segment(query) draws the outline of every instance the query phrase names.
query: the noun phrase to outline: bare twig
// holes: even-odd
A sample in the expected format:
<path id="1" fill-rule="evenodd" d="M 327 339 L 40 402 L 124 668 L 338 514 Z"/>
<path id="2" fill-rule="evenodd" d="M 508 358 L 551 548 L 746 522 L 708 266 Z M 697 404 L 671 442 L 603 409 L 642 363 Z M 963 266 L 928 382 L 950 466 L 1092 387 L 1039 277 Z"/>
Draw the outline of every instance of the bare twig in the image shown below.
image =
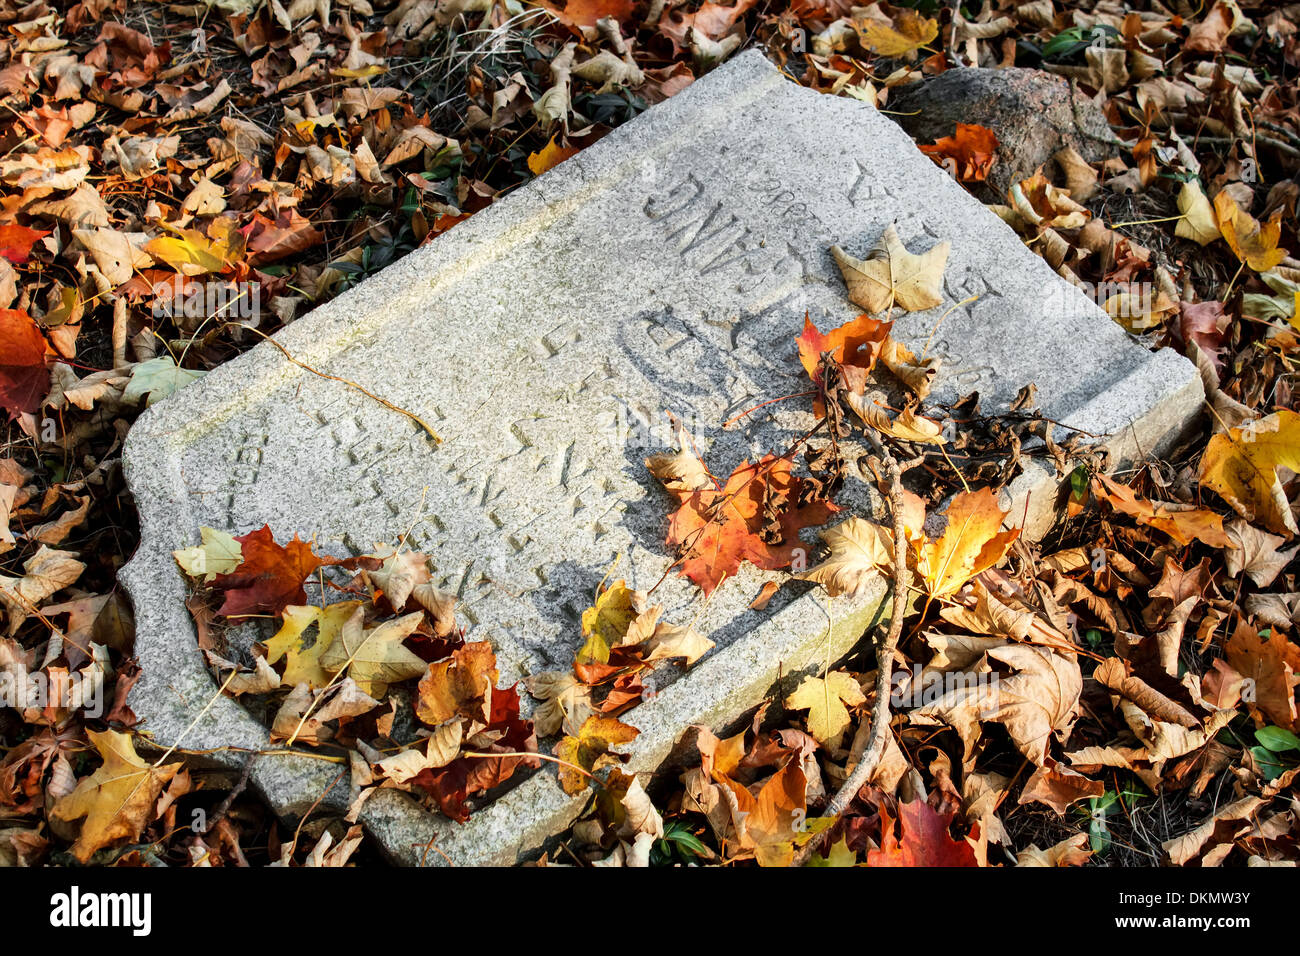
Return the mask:
<path id="1" fill-rule="evenodd" d="M 890 704 L 893 658 L 902 630 L 910 581 L 907 565 L 902 474 L 904 470 L 899 463 L 868 430 L 867 434 L 877 448 L 884 452 L 884 463 L 890 480 L 889 497 L 893 521 L 893 599 L 889 628 L 877 651 L 877 668 L 870 731 L 855 768 L 826 806 L 823 816 L 837 820 L 862 786 L 869 781 L 884 754 L 890 731 Z M 828 826 L 816 834 L 795 856 L 794 865 L 802 866 L 818 851 L 832 828 Z"/>

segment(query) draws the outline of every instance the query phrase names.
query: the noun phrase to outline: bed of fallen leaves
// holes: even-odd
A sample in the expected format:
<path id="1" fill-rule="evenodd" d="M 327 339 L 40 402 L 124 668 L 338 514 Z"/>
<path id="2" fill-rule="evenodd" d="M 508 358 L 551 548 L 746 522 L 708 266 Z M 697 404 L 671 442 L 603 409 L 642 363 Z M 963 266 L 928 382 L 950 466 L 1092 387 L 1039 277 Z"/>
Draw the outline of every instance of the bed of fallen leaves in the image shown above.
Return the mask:
<path id="1" fill-rule="evenodd" d="M 760 45 L 800 83 L 889 109 L 892 95 L 957 65 L 1039 67 L 1064 76 L 1100 104 L 1111 126 L 1106 159 L 1090 163 L 1069 150 L 1001 196 L 984 185 L 998 162 L 998 126 L 959 125 L 922 149 L 992 206 L 1065 278 L 1112 289 L 1103 307 L 1152 346 L 1171 345 L 1198 362 L 1209 398 L 1202 432 L 1171 457 L 1107 477 L 1052 442 L 1050 428 L 982 419 L 972 400 L 933 480 L 944 491 L 908 508 L 907 565 L 917 592 L 893 665 L 902 676 L 887 749 L 871 780 L 831 825 L 821 812 L 866 743 L 874 699 L 872 642 L 723 735 L 693 728 L 686 762 L 646 781 L 621 774 L 618 751 L 636 736 L 618 717 L 645 695 L 647 670 L 707 653 L 708 641 L 614 580 L 595 598 L 573 673 L 533 676 L 534 727 L 518 718 L 516 689 L 497 689 L 489 650 L 461 633 L 419 572 L 420 556 L 380 552 L 353 568 L 328 569 L 353 606 L 346 620 L 326 619 L 299 596 L 315 565 L 269 598 L 276 625 L 253 657 L 224 659 L 226 626 L 267 598 L 239 567 L 295 550 L 254 530 L 234 543 L 204 539 L 227 564 L 196 569 L 195 615 L 207 614 L 217 679 L 262 699 L 271 726 L 284 713 L 285 739 L 363 754 L 374 785 L 447 775 L 425 793 L 452 816 L 530 757 L 532 734 L 560 735 L 561 782 L 576 791 L 601 774 L 591 812 L 547 853 L 555 863 L 783 863 L 816 836 L 812 864 L 1276 864 L 1296 861 L 1297 488 L 1297 170 L 1300 160 L 1298 7 L 1266 2 L 886 3 L 657 0 L 219 0 L 190 3 L 0 1 L 0 67 L 6 121 L 0 132 L 0 401 L 9 419 L 0 458 L 0 677 L 61 690 L 45 702 L 0 708 L 0 864 L 343 865 L 377 858 L 346 820 L 315 813 L 286 829 L 234 775 L 135 750 L 131 611 L 114 578 L 139 536 L 120 470 L 120 442 L 139 411 L 554 165 L 748 45 Z M 782 449 L 717 481 L 683 451 L 650 464 L 676 502 L 672 530 L 683 570 L 706 591 L 722 586 L 739 561 L 783 568 L 798 507 L 829 517 L 834 456 L 796 478 Z M 796 345 L 831 419 L 847 410 L 898 448 L 936 437 L 916 405 L 884 418 L 861 386 L 874 365 L 918 385 L 927 369 L 887 350 L 872 324 L 918 289 L 837 254 L 851 294 L 869 312 L 860 328 L 804 334 Z M 1005 539 L 988 492 L 1008 479 L 1021 444 L 1037 437 L 1069 478 L 1068 520 L 1039 545 Z M 852 515 L 825 534 L 827 555 L 807 576 L 834 595 L 893 570 L 880 525 Z M 458 741 L 386 724 L 379 684 L 404 684 L 413 700 L 429 699 L 427 729 L 455 725 Z"/>

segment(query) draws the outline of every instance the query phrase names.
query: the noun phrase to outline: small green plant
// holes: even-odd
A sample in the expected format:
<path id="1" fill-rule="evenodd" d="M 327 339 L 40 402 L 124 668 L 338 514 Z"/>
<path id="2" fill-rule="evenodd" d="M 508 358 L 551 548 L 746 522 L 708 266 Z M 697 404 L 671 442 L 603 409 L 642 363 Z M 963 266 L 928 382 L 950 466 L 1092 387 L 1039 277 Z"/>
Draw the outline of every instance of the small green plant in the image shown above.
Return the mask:
<path id="1" fill-rule="evenodd" d="M 1296 758 L 1284 758 L 1280 755 L 1292 751 L 1300 751 L 1300 737 L 1288 730 L 1274 726 L 1266 726 L 1255 731 L 1256 746 L 1250 748 L 1250 753 L 1266 782 L 1270 782 L 1298 763 Z"/>
<path id="2" fill-rule="evenodd" d="M 695 863 L 698 859 L 710 856 L 707 846 L 699 840 L 685 823 L 673 820 L 665 825 L 664 836 L 654 844 L 651 850 L 650 861 L 652 866 L 669 866 Z"/>
<path id="3" fill-rule="evenodd" d="M 1121 811 L 1133 809 L 1139 800 L 1147 796 L 1146 792 L 1137 784 L 1127 784 L 1117 791 L 1106 790 L 1102 796 L 1089 799 L 1087 808 L 1076 808 L 1076 812 L 1087 815 L 1089 819 L 1088 833 L 1090 847 L 1094 853 L 1103 854 L 1111 844 L 1111 834 L 1107 821 L 1108 813 L 1118 804 Z"/>

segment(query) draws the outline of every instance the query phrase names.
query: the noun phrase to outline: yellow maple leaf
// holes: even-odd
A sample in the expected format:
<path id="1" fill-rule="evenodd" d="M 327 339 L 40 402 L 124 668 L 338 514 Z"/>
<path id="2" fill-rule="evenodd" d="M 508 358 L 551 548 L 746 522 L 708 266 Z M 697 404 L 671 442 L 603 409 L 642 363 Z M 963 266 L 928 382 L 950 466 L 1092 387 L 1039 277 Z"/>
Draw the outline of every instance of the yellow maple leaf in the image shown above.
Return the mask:
<path id="1" fill-rule="evenodd" d="M 857 27 L 860 43 L 870 51 L 884 57 L 897 57 L 913 51 L 932 42 L 938 36 L 939 26 L 937 19 L 923 17 L 910 9 L 901 9 L 894 14 L 891 25 L 880 20 L 870 19 Z"/>
<path id="2" fill-rule="evenodd" d="M 814 567 L 796 575 L 800 579 L 813 581 L 822 585 L 832 597 L 846 594 L 857 596 L 864 594 L 872 582 L 893 567 L 893 548 L 891 531 L 878 524 L 854 516 L 839 524 L 820 533 L 821 540 L 831 549 L 827 558 Z"/>
<path id="3" fill-rule="evenodd" d="M 946 511 L 947 525 L 941 537 L 936 540 L 924 537 L 911 543 L 916 555 L 917 570 L 931 597 L 942 597 L 956 592 L 972 577 L 1000 561 L 1019 534 L 1019 529 L 1000 530 L 1007 513 L 999 507 L 996 495 L 988 487 L 972 492 L 963 492 L 955 496 Z"/>
<path id="4" fill-rule="evenodd" d="M 554 135 L 541 150 L 531 153 L 527 159 L 528 168 L 535 176 L 540 175 L 579 152 L 578 148 L 561 146 L 557 144 Z"/>
<path id="5" fill-rule="evenodd" d="M 129 735 L 113 731 L 98 732 L 88 729 L 87 736 L 103 760 L 103 765 L 90 776 L 82 779 L 73 792 L 57 799 L 50 812 L 57 820 L 70 821 L 86 818 L 71 852 L 84 864 L 96 851 L 119 840 L 136 840 L 154 815 L 157 800 L 163 788 L 182 766 L 179 762 L 156 767 L 140 758 Z"/>
<path id="6" fill-rule="evenodd" d="M 166 263 L 183 275 L 192 276 L 221 272 L 228 266 L 231 249 L 223 242 L 212 241 L 196 229 L 174 230 L 175 236 L 163 236 L 153 239 L 143 247 L 143 251 L 156 259 Z"/>
<path id="7" fill-rule="evenodd" d="M 823 679 L 810 675 L 803 680 L 793 693 L 785 699 L 784 706 L 789 710 L 808 710 L 807 725 L 809 733 L 821 743 L 827 744 L 833 749 L 837 747 L 844 731 L 849 725 L 850 715 L 846 705 L 853 706 L 864 704 L 866 699 L 857 680 L 845 671 L 831 671 Z"/>
<path id="8" fill-rule="evenodd" d="M 1277 266 L 1287 254 L 1288 250 L 1277 247 L 1281 231 L 1280 212 L 1274 215 L 1267 223 L 1261 224 L 1238 206 L 1225 189 L 1217 194 L 1214 201 L 1214 209 L 1221 233 L 1237 258 L 1258 272 L 1264 272 Z"/>
<path id="9" fill-rule="evenodd" d="M 944 240 L 922 254 L 911 253 L 904 245 L 892 223 L 863 261 L 848 255 L 837 245 L 830 250 L 845 280 L 850 301 L 874 313 L 883 313 L 895 304 L 908 311 L 919 311 L 935 307 L 942 302 L 942 280 L 951 244 Z"/>
<path id="10" fill-rule="evenodd" d="M 384 697 L 389 683 L 424 674 L 427 664 L 401 643 L 416 630 L 423 618 L 423 612 L 414 612 L 367 630 L 363 629 L 360 615 L 350 616 L 333 641 L 320 657 L 320 664 L 327 673 L 334 674 L 345 669 L 363 693 L 377 699 Z"/>
<path id="11" fill-rule="evenodd" d="M 599 592 L 592 607 L 585 610 L 581 618 L 582 631 L 587 640 L 577 656 L 577 664 L 608 663 L 611 648 L 621 644 L 630 626 L 644 608 L 644 595 L 627 587 L 623 579 L 619 579 Z"/>
<path id="12" fill-rule="evenodd" d="M 286 663 L 282 679 L 283 684 L 292 687 L 304 682 L 317 690 L 330 684 L 330 674 L 320 665 L 321 658 L 347 623 L 362 605 L 360 601 L 345 601 L 328 605 L 324 608 L 309 606 L 287 606 L 283 613 L 283 624 L 279 631 L 266 642 L 266 661 L 272 664 L 285 657 Z M 318 624 L 317 636 L 310 647 L 306 647 L 305 633 L 312 624 Z"/>
<path id="13" fill-rule="evenodd" d="M 632 742 L 640 734 L 639 730 L 613 718 L 593 714 L 586 719 L 576 736 L 570 735 L 563 737 L 556 746 L 554 753 L 557 758 L 591 773 L 624 760 L 628 757 L 613 752 L 614 747 Z M 571 796 L 580 792 L 587 786 L 589 778 L 573 767 L 561 765 L 559 769 L 559 780 L 563 791 Z"/>
<path id="14" fill-rule="evenodd" d="M 1248 521 L 1262 524 L 1271 531 L 1291 536 L 1299 532 L 1277 470 L 1280 466 L 1300 472 L 1300 414 L 1284 409 L 1256 421 L 1211 437 L 1201 461 L 1199 482 L 1201 486 L 1213 490 Z"/>

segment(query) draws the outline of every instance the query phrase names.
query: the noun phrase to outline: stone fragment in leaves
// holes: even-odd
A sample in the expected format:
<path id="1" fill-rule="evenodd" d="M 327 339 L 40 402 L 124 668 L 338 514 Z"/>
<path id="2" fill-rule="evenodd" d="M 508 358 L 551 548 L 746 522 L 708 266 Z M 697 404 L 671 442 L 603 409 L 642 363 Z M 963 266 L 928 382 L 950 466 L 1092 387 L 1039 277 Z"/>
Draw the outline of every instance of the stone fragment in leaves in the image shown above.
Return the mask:
<path id="1" fill-rule="evenodd" d="M 860 260 L 848 255 L 838 246 L 831 246 L 831 253 L 845 280 L 850 301 L 864 308 L 870 313 L 884 313 L 895 305 L 907 311 L 920 311 L 941 305 L 943 273 L 951 246 L 947 241 L 938 243 L 924 253 L 914 254 L 905 247 L 895 228 L 891 223 L 866 258 Z"/>

